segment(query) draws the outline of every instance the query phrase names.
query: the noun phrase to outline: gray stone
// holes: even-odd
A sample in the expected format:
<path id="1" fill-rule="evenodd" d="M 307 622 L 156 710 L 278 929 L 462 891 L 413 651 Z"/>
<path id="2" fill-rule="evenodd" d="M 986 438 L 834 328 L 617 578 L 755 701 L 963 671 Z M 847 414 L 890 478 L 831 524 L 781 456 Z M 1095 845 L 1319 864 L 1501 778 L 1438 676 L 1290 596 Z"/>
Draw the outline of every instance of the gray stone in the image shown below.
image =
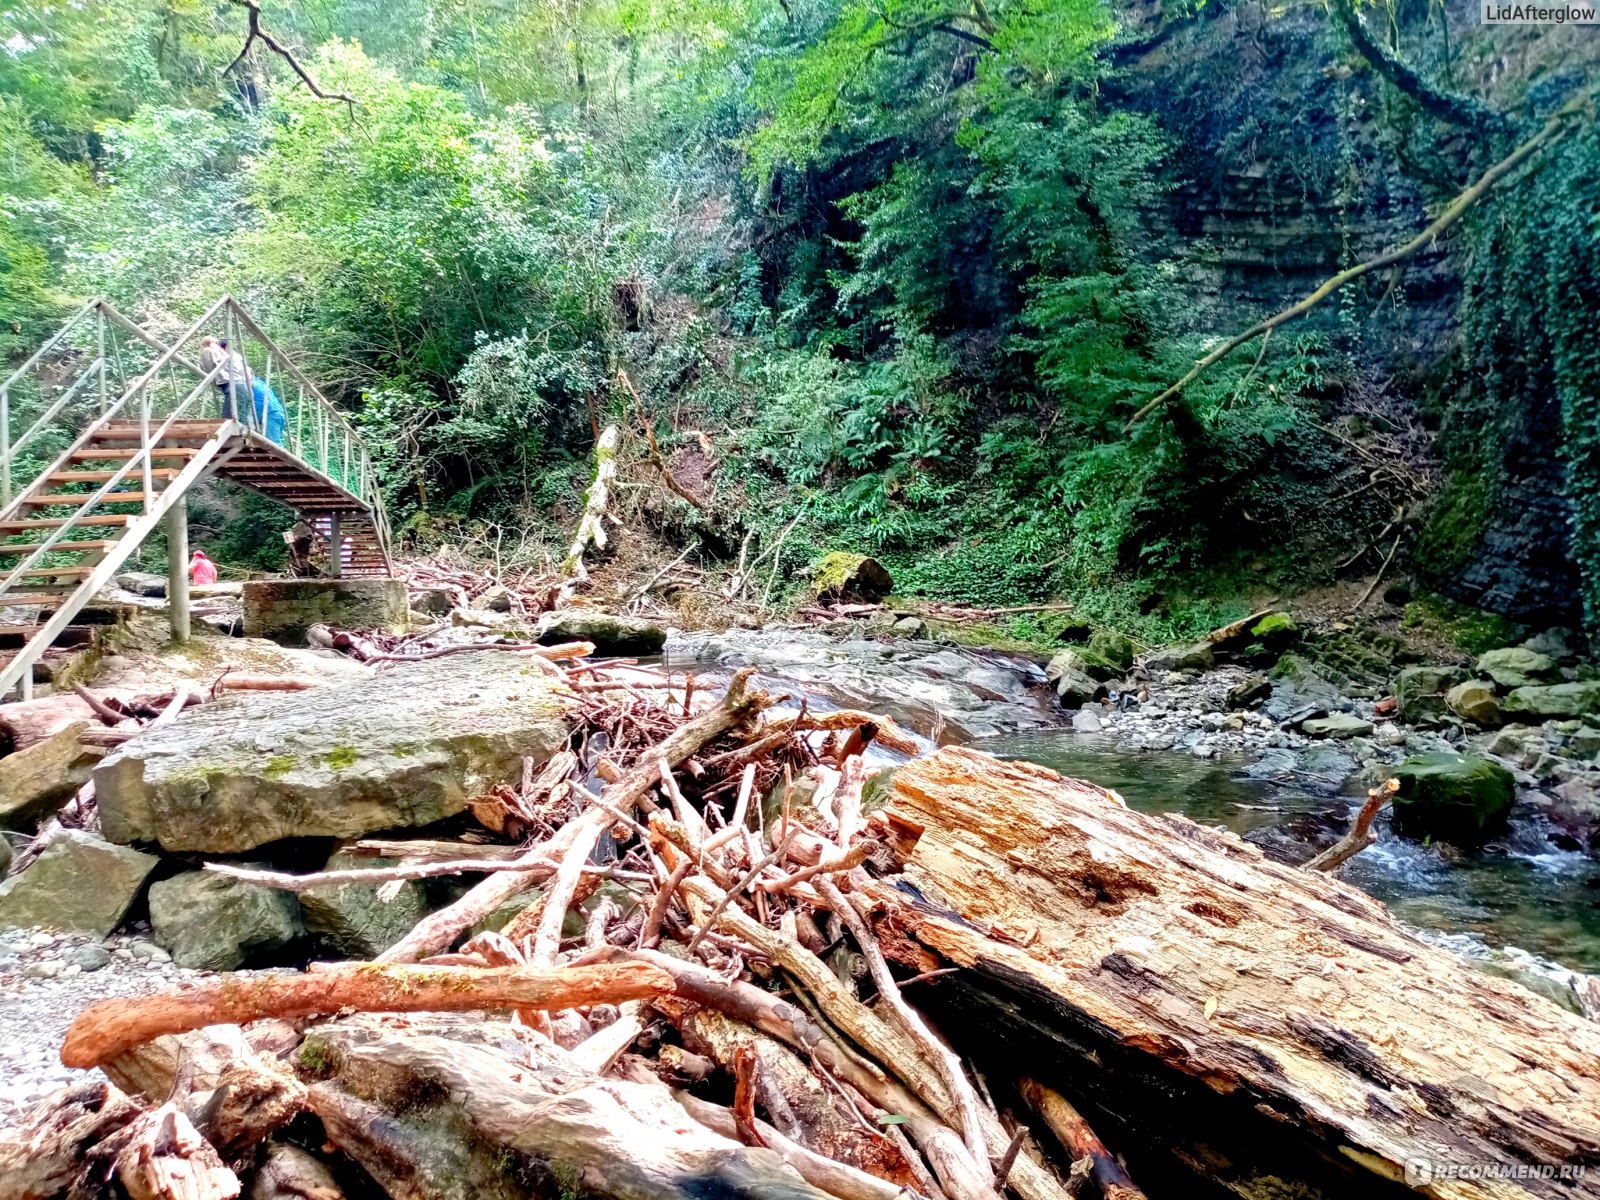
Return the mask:
<path id="1" fill-rule="evenodd" d="M 1117 631 L 1108 629 L 1096 629 L 1089 638 L 1087 648 L 1089 656 L 1107 664 L 1119 674 L 1125 673 L 1132 667 L 1135 657 L 1135 645 L 1129 638 Z"/>
<path id="2" fill-rule="evenodd" d="M 149 902 L 154 937 L 180 967 L 219 971 L 235 970 L 256 956 L 269 954 L 286 946 L 303 932 L 296 899 L 292 893 L 248 884 L 211 872 L 195 871 L 151 884 Z"/>
<path id="3" fill-rule="evenodd" d="M 0 832 L 0 879 L 4 879 L 10 869 L 14 852 L 10 839 L 2 832 Z"/>
<path id="4" fill-rule="evenodd" d="M 1153 671 L 1209 670 L 1215 663 L 1214 649 L 1208 642 L 1198 642 L 1193 644 L 1170 646 L 1158 650 L 1147 659 L 1146 666 Z"/>
<path id="5" fill-rule="evenodd" d="M 895 621 L 892 627 L 895 633 L 903 637 L 918 639 L 925 639 L 928 635 L 928 626 L 924 620 L 914 615 L 908 615 Z"/>
<path id="6" fill-rule="evenodd" d="M 1092 708 L 1084 707 L 1073 714 L 1072 724 L 1074 731 L 1087 733 L 1100 732 L 1103 728 L 1103 723 L 1100 717 Z"/>
<path id="7" fill-rule="evenodd" d="M 408 599 L 404 581 L 388 578 L 253 580 L 242 585 L 245 636 L 267 638 L 287 643 L 302 644 L 308 627 L 321 623 L 337 629 L 404 632 L 408 625 Z"/>
<path id="8" fill-rule="evenodd" d="M 1453 686 L 1446 694 L 1446 704 L 1453 713 L 1482 727 L 1489 728 L 1499 725 L 1502 719 L 1501 709 L 1493 684 L 1480 680 L 1470 680 Z"/>
<path id="9" fill-rule="evenodd" d="M 131 571 L 118 574 L 115 581 L 118 587 L 136 595 L 149 598 L 162 598 L 166 597 L 167 583 L 166 576 L 143 572 Z"/>
<path id="10" fill-rule="evenodd" d="M 1108 694 L 1105 685 L 1091 677 L 1084 668 L 1084 660 L 1079 651 L 1068 649 L 1057 653 L 1046 666 L 1046 679 L 1054 685 L 1059 700 L 1064 707 L 1074 709 Z"/>
<path id="11" fill-rule="evenodd" d="M 28 964 L 24 969 L 24 976 L 31 978 L 54 978 L 61 972 L 62 964 L 53 960 L 43 960 Z"/>
<path id="12" fill-rule="evenodd" d="M 565 743 L 569 730 L 550 678 L 517 653 L 483 650 L 400 667 L 349 683 L 313 691 L 244 695 L 208 704 L 130 742 L 94 772 L 100 816 L 106 837 L 122 843 L 156 841 L 169 851 L 239 853 L 278 839 L 305 836 L 348 838 L 387 828 L 426 825 L 460 811 L 478 794 L 519 777 L 524 755 L 541 761 Z"/>
<path id="13" fill-rule="evenodd" d="M 1512 689 L 1560 680 L 1559 668 L 1554 660 L 1545 655 L 1523 647 L 1509 647 L 1489 651 L 1480 656 L 1476 664 L 1478 674 L 1488 677 L 1503 688 Z"/>
<path id="14" fill-rule="evenodd" d="M 1447 713 L 1446 694 L 1450 688 L 1464 679 L 1466 673 L 1459 667 L 1421 666 L 1403 669 L 1395 678 L 1393 689 L 1397 702 L 1397 717 L 1414 724 L 1438 723 Z"/>
<path id="15" fill-rule="evenodd" d="M 1465 846 L 1475 846 L 1503 826 L 1515 798 L 1515 780 L 1508 769 L 1484 757 L 1439 751 L 1408 759 L 1392 771 L 1401 786 L 1393 801 L 1395 829 L 1405 836 L 1435 838 Z"/>
<path id="16" fill-rule="evenodd" d="M 1516 688 L 1502 702 L 1503 708 L 1508 715 L 1539 720 L 1554 718 L 1568 718 L 1600 714 L 1600 682 L 1590 681 L 1544 685 L 1534 685 Z"/>
<path id="17" fill-rule="evenodd" d="M 538 641 L 547 644 L 576 641 L 591 641 L 600 655 L 646 655 L 659 653 L 665 644 L 667 633 L 662 626 L 638 617 L 610 614 L 596 610 L 580 608 L 567 608 L 556 611 L 540 621 L 538 629 Z"/>
<path id="18" fill-rule="evenodd" d="M 1272 682 L 1265 675 L 1251 675 L 1242 680 L 1230 689 L 1226 698 L 1226 703 L 1229 709 L 1247 709 L 1265 700 L 1272 695 Z"/>
<path id="19" fill-rule="evenodd" d="M 112 845 L 84 831 L 66 830 L 57 833 L 43 852 L 27 868 L 0 883 L 0 927 L 53 927 L 106 935 L 122 921 L 136 899 L 147 876 L 159 861 L 154 856 L 121 846 Z"/>
<path id="20" fill-rule="evenodd" d="M 1524 648 L 1542 654 L 1559 662 L 1568 661 L 1578 658 L 1583 654 L 1583 637 L 1571 629 L 1557 627 L 1542 632 L 1527 639 L 1520 645 Z"/>
<path id="21" fill-rule="evenodd" d="M 426 615 L 441 615 L 448 614 L 454 606 L 452 599 L 449 593 L 441 589 L 425 589 L 408 593 L 408 601 L 411 609 Z"/>
<path id="22" fill-rule="evenodd" d="M 1350 713 L 1333 713 L 1326 717 L 1307 719 L 1300 727 L 1307 736 L 1339 740 L 1367 736 L 1373 732 L 1375 726 L 1370 722 Z"/>
<path id="23" fill-rule="evenodd" d="M 1569 744 L 1574 756 L 1585 759 L 1592 759 L 1600 754 L 1600 729 L 1584 725 L 1569 738 Z"/>
<path id="24" fill-rule="evenodd" d="M 69 961 L 85 972 L 92 972 L 103 968 L 111 962 L 111 955 L 104 947 L 96 943 L 89 943 L 79 947 L 69 955 Z"/>
<path id="25" fill-rule="evenodd" d="M 0 759 L 0 829 L 28 830 L 61 807 L 88 781 L 92 767 L 100 761 L 104 751 L 80 745 L 79 737 L 86 727 L 86 722 L 77 722 L 30 746 Z"/>
<path id="26" fill-rule="evenodd" d="M 306 928 L 337 954 L 354 959 L 372 959 L 410 931 L 427 913 L 425 889 L 419 880 L 400 883 L 398 893 L 386 903 L 377 896 L 379 884 L 348 884 L 309 891 L 299 897 Z M 371 869 L 396 865 L 397 860 L 337 853 L 329 859 L 323 870 Z"/>

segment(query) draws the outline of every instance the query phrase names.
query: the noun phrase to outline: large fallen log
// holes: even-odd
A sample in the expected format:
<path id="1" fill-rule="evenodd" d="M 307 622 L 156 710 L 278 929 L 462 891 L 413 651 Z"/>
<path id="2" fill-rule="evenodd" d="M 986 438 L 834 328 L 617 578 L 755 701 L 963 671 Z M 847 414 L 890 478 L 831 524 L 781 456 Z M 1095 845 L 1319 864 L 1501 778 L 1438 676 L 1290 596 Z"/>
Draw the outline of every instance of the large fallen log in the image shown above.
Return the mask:
<path id="1" fill-rule="evenodd" d="M 948 748 L 896 770 L 889 807 L 872 824 L 902 863 L 902 873 L 867 883 L 884 949 L 919 971 L 930 965 L 928 951 L 969 970 L 921 989 L 919 996 L 966 1052 L 998 1072 L 1001 1061 L 1068 1097 L 1120 1152 L 1146 1188 L 1202 1174 L 1242 1195 L 1380 1194 L 1402 1180 L 1442 1197 L 1600 1196 L 1600 1028 L 1508 982 L 1487 976 L 1403 930 L 1380 903 L 1332 878 L 1272 862 L 1237 837 L 1181 818 L 1132 812 L 1102 790 L 1029 764 L 1003 762 L 969 749 Z"/>

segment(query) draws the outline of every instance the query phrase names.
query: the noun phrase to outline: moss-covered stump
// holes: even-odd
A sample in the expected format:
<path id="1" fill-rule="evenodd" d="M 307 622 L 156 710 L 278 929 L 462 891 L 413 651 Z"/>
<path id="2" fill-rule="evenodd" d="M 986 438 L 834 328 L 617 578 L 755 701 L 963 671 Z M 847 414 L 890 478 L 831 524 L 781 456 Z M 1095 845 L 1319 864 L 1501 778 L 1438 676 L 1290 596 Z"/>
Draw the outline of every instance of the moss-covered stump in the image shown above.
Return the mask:
<path id="1" fill-rule="evenodd" d="M 344 685 L 308 692 L 247 694 L 202 706 L 131 742 L 97 769 L 94 775 L 103 830 L 113 842 L 157 842 L 168 851 L 240 853 L 281 838 L 310 836 L 348 838 L 383 829 L 426 825 L 453 814 L 496 784 L 518 780 L 524 755 L 541 761 L 567 740 L 566 703 L 554 694 L 551 677 L 517 653 L 484 651 L 402 666 Z"/>
<path id="2" fill-rule="evenodd" d="M 1510 770 L 1482 756 L 1440 752 L 1415 756 L 1402 763 L 1392 772 L 1401 785 L 1393 801 L 1395 830 L 1407 837 L 1437 839 L 1468 847 L 1478 845 L 1503 826 L 1515 798 L 1515 782 Z"/>
<path id="3" fill-rule="evenodd" d="M 824 555 L 813 564 L 811 570 L 811 592 L 818 600 L 875 603 L 885 598 L 893 589 L 893 577 L 877 560 L 863 554 L 835 551 Z"/>
<path id="4" fill-rule="evenodd" d="M 302 644 L 307 628 L 320 622 L 339 629 L 405 631 L 408 619 L 408 595 L 403 581 L 384 578 L 264 580 L 245 582 L 242 591 L 245 635 Z"/>

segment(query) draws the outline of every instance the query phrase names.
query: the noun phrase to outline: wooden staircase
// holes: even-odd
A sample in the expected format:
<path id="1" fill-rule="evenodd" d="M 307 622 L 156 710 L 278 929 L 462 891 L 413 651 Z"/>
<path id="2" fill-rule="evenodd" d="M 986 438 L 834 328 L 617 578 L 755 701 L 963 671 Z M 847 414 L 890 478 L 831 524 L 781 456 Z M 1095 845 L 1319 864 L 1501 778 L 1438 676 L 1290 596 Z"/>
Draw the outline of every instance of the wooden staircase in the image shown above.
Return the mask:
<path id="1" fill-rule="evenodd" d="M 183 520 L 182 499 L 197 482 L 214 475 L 233 480 L 287 505 L 313 526 L 331 547 L 336 530 L 343 552 L 331 558 L 332 573 L 344 576 L 390 576 L 386 517 L 367 453 L 351 427 L 230 299 L 219 302 L 113 402 L 102 401 L 103 414 L 89 421 L 70 446 L 0 509 L 0 698 L 17 685 L 30 692 L 33 664 L 57 640 L 72 640 L 72 621 L 168 516 Z M 209 322 L 224 320 L 233 346 L 254 337 L 267 373 L 275 367 L 298 387 L 298 397 L 286 403 L 290 423 L 267 438 L 254 409 L 224 418 L 216 371 L 207 376 L 181 353 Z M 5 400 L 22 371 L 0 384 L 0 439 L 8 483 L 21 447 L 12 441 Z M 162 404 L 152 402 L 164 371 L 180 368 L 201 378 L 185 395 L 175 384 L 162 391 Z"/>

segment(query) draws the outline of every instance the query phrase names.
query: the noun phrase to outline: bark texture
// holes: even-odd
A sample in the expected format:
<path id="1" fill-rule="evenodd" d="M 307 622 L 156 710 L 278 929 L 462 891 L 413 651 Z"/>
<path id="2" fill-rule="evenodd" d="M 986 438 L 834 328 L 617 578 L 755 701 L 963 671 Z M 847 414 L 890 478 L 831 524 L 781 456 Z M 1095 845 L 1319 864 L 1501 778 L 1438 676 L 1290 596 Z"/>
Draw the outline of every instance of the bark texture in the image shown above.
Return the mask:
<path id="1" fill-rule="evenodd" d="M 1034 1058 L 1018 1072 L 1079 1095 L 1114 1078 L 1126 1087 L 1120 1101 L 1147 1103 L 1180 1156 L 1210 1137 L 1237 1140 L 1240 1159 L 1283 1146 L 1277 1173 L 1344 1171 L 1349 1182 L 1372 1189 L 1403 1180 L 1407 1162 L 1588 1167 L 1582 1179 L 1433 1180 L 1430 1194 L 1443 1197 L 1600 1196 L 1600 1027 L 1420 941 L 1402 929 L 1380 903 L 1335 879 L 1272 862 L 1234 836 L 1176 816 L 1135 813 L 1103 790 L 1030 764 L 1004 762 L 965 748 L 948 748 L 896 770 L 890 806 L 873 821 L 903 863 L 903 873 L 870 884 L 885 949 L 921 971 L 929 949 L 970 971 L 967 983 L 929 988 L 1000 1019 L 976 1032 L 986 1046 L 1015 1037 L 1014 1053 Z M 1266 1194 L 1258 1169 L 1257 1183 L 1230 1185 L 1247 1194 Z"/>

